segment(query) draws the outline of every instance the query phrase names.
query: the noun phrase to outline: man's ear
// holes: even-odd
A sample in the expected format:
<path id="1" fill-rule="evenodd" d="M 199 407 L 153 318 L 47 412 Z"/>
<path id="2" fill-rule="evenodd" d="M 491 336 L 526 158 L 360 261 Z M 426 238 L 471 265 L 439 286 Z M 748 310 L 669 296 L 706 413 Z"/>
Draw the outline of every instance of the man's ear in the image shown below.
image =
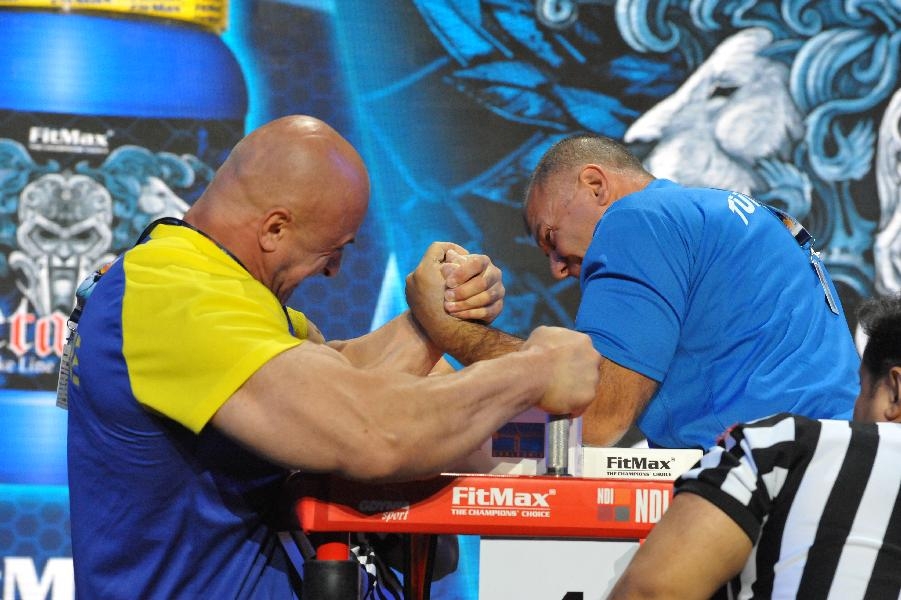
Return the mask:
<path id="1" fill-rule="evenodd" d="M 885 413 L 887 418 L 893 421 L 901 421 L 901 366 L 893 366 L 886 375 L 886 381 L 889 388 L 889 402 L 886 406 Z"/>
<path id="2" fill-rule="evenodd" d="M 276 207 L 269 210 L 261 221 L 258 232 L 259 245 L 262 251 L 267 252 L 271 252 L 275 250 L 278 244 L 283 238 L 291 221 L 291 213 L 285 209 L 280 207 Z"/>
<path id="3" fill-rule="evenodd" d="M 596 201 L 599 206 L 605 206 L 610 202 L 609 183 L 608 174 L 606 170 L 603 166 L 595 164 L 585 164 L 579 174 L 579 179 L 581 184 L 587 186 L 591 189 Z"/>

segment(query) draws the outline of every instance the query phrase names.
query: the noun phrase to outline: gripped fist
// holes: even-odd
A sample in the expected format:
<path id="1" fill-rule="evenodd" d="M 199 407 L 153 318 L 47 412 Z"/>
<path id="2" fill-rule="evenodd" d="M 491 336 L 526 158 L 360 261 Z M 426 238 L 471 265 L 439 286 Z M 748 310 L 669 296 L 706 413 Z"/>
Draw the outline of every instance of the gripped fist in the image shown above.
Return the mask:
<path id="1" fill-rule="evenodd" d="M 547 387 L 539 404 L 540 408 L 551 414 L 569 414 L 576 417 L 582 414 L 594 400 L 599 380 L 599 371 L 601 356 L 594 348 L 589 337 L 585 334 L 558 327 L 541 326 L 535 329 L 523 345 L 522 350 L 534 349 L 543 352 L 550 365 L 550 377 Z"/>
<path id="2" fill-rule="evenodd" d="M 445 255 L 445 261 L 441 266 L 441 271 L 445 278 L 446 286 L 444 293 L 444 308 L 448 314 L 464 320 L 477 320 L 487 324 L 493 321 L 501 312 L 505 293 L 501 270 L 491 262 L 490 258 L 484 255 L 461 253 L 449 247 Z"/>
<path id="3" fill-rule="evenodd" d="M 434 242 L 429 246 L 415 270 L 406 277 L 406 300 L 413 314 L 431 336 L 449 318 L 480 321 L 488 324 L 502 311 L 505 292 L 501 271 L 486 255 L 470 254 L 463 248 L 451 242 Z"/>
<path id="4" fill-rule="evenodd" d="M 405 294 L 407 302 L 414 316 L 427 332 L 431 335 L 437 330 L 443 320 L 450 318 L 444 307 L 444 295 L 446 287 L 445 278 L 441 270 L 447 251 L 452 249 L 462 254 L 466 252 L 463 248 L 448 242 L 434 242 L 429 246 L 416 268 L 406 278 Z"/>

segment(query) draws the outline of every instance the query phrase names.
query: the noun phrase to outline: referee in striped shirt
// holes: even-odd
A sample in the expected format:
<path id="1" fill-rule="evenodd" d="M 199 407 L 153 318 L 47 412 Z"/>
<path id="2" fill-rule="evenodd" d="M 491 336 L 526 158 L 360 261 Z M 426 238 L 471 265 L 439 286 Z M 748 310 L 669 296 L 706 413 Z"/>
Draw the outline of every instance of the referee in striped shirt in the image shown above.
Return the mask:
<path id="1" fill-rule="evenodd" d="M 731 428 L 675 485 L 676 497 L 615 586 L 609 599 L 668 598 L 683 600 L 698 598 L 898 599 L 901 595 L 901 339 L 901 296 L 868 300 L 861 306 L 860 321 L 869 336 L 860 367 L 861 389 L 855 404 L 854 421 L 814 420 L 785 413 Z"/>

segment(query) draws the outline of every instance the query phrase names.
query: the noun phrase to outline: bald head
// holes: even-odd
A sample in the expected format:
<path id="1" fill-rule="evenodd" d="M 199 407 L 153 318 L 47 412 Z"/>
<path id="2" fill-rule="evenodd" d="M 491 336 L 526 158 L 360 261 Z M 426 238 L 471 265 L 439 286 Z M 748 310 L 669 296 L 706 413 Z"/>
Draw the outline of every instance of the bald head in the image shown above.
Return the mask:
<path id="1" fill-rule="evenodd" d="M 367 209 L 369 197 L 369 179 L 364 163 L 352 145 L 330 126 L 315 117 L 297 115 L 280 118 L 264 125 L 243 138 L 234 148 L 202 196 L 185 215 L 185 220 L 211 236 L 241 260 L 249 270 L 282 298 L 287 287 L 276 281 L 277 272 L 303 263 L 329 276 L 337 271 L 341 248 L 352 241 Z M 327 265 L 315 261 L 332 253 Z"/>
<path id="2" fill-rule="evenodd" d="M 366 169 L 357 151 L 336 131 L 321 120 L 307 116 L 286 116 L 268 123 L 249 134 L 236 145 L 204 195 L 196 205 L 199 210 L 208 202 L 215 205 L 215 212 L 220 214 L 224 211 L 265 211 L 275 206 L 284 206 L 300 215 L 317 214 L 330 208 L 341 209 L 334 203 L 358 199 L 363 194 L 368 201 L 369 184 Z"/>

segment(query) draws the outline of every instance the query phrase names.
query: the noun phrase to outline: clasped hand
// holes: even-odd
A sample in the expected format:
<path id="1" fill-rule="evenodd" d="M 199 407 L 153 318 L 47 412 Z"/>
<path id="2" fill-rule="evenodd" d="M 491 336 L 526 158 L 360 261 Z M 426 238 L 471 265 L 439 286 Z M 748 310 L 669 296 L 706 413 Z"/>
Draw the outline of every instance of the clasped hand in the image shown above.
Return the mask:
<path id="1" fill-rule="evenodd" d="M 416 269 L 406 277 L 406 296 L 408 304 L 417 320 L 429 331 L 440 326 L 441 322 L 449 317 L 486 323 L 492 322 L 502 310 L 505 291 L 502 280 L 502 272 L 486 255 L 471 254 L 459 245 L 449 242 L 434 242 L 429 246 Z"/>

